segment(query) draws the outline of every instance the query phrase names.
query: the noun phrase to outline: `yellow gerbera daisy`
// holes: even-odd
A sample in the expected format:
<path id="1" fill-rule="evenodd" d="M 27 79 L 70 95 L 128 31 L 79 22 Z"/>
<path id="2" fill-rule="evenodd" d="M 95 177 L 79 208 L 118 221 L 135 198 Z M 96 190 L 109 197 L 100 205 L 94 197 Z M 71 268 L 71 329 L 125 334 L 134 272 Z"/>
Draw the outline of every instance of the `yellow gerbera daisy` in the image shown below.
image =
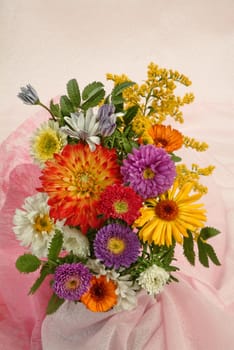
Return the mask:
<path id="1" fill-rule="evenodd" d="M 200 203 L 194 203 L 203 195 L 199 194 L 195 194 L 189 195 L 193 187 L 193 183 L 185 183 L 181 189 L 179 189 L 177 180 L 176 180 L 172 188 L 166 193 L 160 196 L 159 199 L 148 199 L 141 211 L 141 215 L 135 222 L 136 227 L 141 228 L 139 231 L 139 237 L 144 241 L 153 242 L 158 245 L 165 245 L 170 246 L 172 243 L 172 237 L 179 243 L 183 243 L 183 237 L 188 237 L 187 229 L 193 231 L 200 227 L 203 227 L 206 220 L 204 205 Z"/>

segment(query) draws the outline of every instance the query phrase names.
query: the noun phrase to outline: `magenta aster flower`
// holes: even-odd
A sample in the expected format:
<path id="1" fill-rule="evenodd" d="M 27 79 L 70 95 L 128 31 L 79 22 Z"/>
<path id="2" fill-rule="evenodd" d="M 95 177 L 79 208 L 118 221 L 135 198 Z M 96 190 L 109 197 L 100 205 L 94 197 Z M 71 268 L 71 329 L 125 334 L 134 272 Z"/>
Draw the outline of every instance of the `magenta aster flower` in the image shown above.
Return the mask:
<path id="1" fill-rule="evenodd" d="M 140 215 L 139 210 L 142 205 L 142 198 L 138 195 L 135 192 L 132 188 L 121 185 L 113 184 L 115 185 L 108 186 L 101 195 L 100 200 L 98 206 L 98 210 L 108 218 L 121 219 L 125 221 L 130 225 L 134 222 L 136 218 Z"/>
<path id="2" fill-rule="evenodd" d="M 129 154 L 127 158 L 123 162 L 121 169 L 121 173 L 124 179 L 124 183 L 128 183 L 137 193 L 145 199 L 154 197 L 159 194 L 163 193 L 170 188 L 173 183 L 176 174 L 174 162 L 172 161 L 170 157 L 164 149 L 155 147 L 154 145 L 143 145 L 138 149 L 134 149 L 132 154 Z"/>
<path id="3" fill-rule="evenodd" d="M 97 233 L 94 242 L 94 252 L 96 257 L 102 261 L 105 266 L 110 267 L 117 269 L 121 266 L 128 267 L 137 260 L 139 254 L 140 248 L 140 242 L 136 234 L 128 227 L 120 224 L 115 223 L 102 227 Z"/>
<path id="4" fill-rule="evenodd" d="M 53 289 L 57 296 L 62 299 L 73 300 L 79 300 L 82 295 L 88 290 L 92 276 L 88 268 L 81 263 L 74 263 L 70 264 L 66 263 L 57 267 L 55 271 Z"/>

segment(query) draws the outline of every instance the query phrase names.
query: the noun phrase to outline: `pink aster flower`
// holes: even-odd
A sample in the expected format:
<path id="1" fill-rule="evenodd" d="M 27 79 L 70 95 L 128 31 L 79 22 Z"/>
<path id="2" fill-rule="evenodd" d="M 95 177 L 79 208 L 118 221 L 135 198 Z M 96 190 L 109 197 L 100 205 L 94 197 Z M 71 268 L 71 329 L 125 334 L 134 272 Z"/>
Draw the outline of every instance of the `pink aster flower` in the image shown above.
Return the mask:
<path id="1" fill-rule="evenodd" d="M 124 183 L 128 184 L 141 196 L 145 199 L 155 197 L 169 189 L 173 183 L 176 174 L 174 162 L 172 161 L 170 157 L 164 149 L 155 147 L 154 145 L 143 145 L 138 149 L 134 149 L 133 153 L 129 154 L 127 158 L 123 162 L 121 169 L 121 173 L 124 179 Z"/>

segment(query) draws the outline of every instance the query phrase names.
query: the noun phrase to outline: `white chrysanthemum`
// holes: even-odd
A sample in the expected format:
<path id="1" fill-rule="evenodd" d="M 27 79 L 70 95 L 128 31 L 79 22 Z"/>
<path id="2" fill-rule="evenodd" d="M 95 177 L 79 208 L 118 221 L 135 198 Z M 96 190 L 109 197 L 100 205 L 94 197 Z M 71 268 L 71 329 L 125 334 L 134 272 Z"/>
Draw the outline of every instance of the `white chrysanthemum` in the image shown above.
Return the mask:
<path id="1" fill-rule="evenodd" d="M 93 151 L 96 149 L 96 145 L 100 145 L 100 137 L 97 136 L 98 133 L 99 123 L 97 120 L 97 116 L 94 115 L 92 110 L 91 108 L 87 110 L 87 111 L 85 116 L 83 112 L 76 113 L 72 113 L 71 112 L 70 117 L 64 117 L 65 120 L 68 125 L 61 128 L 63 132 L 70 136 L 79 140 L 86 141 L 88 144 L 91 151 Z"/>
<path id="2" fill-rule="evenodd" d="M 169 273 L 164 269 L 156 265 L 152 265 L 140 274 L 139 278 L 137 280 L 138 284 L 144 289 L 151 295 L 155 295 L 161 292 L 162 291 L 164 286 L 167 282 L 169 278 Z"/>
<path id="3" fill-rule="evenodd" d="M 89 242 L 86 236 L 82 234 L 79 230 L 74 228 L 70 228 L 69 226 L 64 226 L 63 229 L 64 238 L 63 247 L 68 251 L 73 251 L 74 254 L 79 256 L 82 257 L 87 257 L 90 253 L 89 246 Z"/>
<path id="4" fill-rule="evenodd" d="M 95 259 L 88 259 L 87 263 L 86 264 L 86 265 L 94 274 L 98 276 L 105 275 L 106 275 L 107 271 L 105 267 L 105 265 L 104 265 L 99 261 L 101 260 Z"/>
<path id="5" fill-rule="evenodd" d="M 36 163 L 43 167 L 45 162 L 50 159 L 52 159 L 54 154 L 60 152 L 67 143 L 67 135 L 59 128 L 59 124 L 52 120 L 47 121 L 49 122 L 44 122 L 35 132 L 31 140 L 31 155 Z"/>
<path id="6" fill-rule="evenodd" d="M 137 304 L 136 292 L 137 288 L 129 278 L 131 277 L 129 275 L 125 275 L 123 276 L 119 276 L 115 281 L 117 285 L 116 293 L 118 296 L 118 301 L 114 309 L 118 311 L 125 310 L 131 310 L 135 308 Z"/>
<path id="7" fill-rule="evenodd" d="M 55 233 L 55 228 L 59 229 L 63 226 L 62 222 L 57 221 L 55 225 L 54 221 L 49 217 L 49 207 L 47 203 L 48 198 L 47 194 L 41 193 L 26 198 L 24 204 L 21 209 L 16 209 L 16 211 L 13 220 L 14 225 L 13 230 L 15 233 L 18 240 L 21 241 L 21 245 L 29 247 L 33 254 L 39 257 L 45 257 L 47 256 L 49 244 L 51 240 Z"/>

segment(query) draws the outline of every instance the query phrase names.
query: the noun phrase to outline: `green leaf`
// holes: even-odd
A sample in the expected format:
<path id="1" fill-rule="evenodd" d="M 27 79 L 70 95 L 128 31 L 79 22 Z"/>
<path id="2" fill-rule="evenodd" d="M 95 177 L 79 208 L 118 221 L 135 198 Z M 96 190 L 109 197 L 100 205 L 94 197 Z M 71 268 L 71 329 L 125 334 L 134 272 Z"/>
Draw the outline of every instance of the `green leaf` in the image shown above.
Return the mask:
<path id="1" fill-rule="evenodd" d="M 115 96 L 112 96 L 112 97 L 111 101 L 113 105 L 116 105 L 123 104 L 124 100 L 122 96 L 123 95 L 119 95 Z"/>
<path id="2" fill-rule="evenodd" d="M 183 242 L 183 251 L 185 256 L 190 263 L 191 265 L 195 265 L 195 258 L 194 243 L 192 233 L 188 230 L 187 229 L 188 237 L 184 237 Z"/>
<path id="3" fill-rule="evenodd" d="M 59 119 L 62 118 L 62 114 L 60 110 L 59 104 L 54 104 L 53 100 L 51 100 L 50 103 L 50 110 L 51 112 L 55 117 Z"/>
<path id="4" fill-rule="evenodd" d="M 170 156 L 171 154 L 171 160 L 174 162 L 179 162 L 183 159 L 182 158 L 175 155 L 176 154 L 171 153 Z"/>
<path id="5" fill-rule="evenodd" d="M 219 234 L 220 232 L 220 231 L 214 228 L 210 227 L 205 227 L 201 229 L 200 233 L 200 237 L 204 240 L 206 240 Z"/>
<path id="6" fill-rule="evenodd" d="M 105 95 L 105 91 L 103 90 L 98 91 L 95 95 L 93 95 L 82 104 L 81 108 L 85 110 L 86 110 L 93 107 L 97 106 L 99 102 L 103 99 Z"/>
<path id="7" fill-rule="evenodd" d="M 56 260 L 62 248 L 63 242 L 63 237 L 62 233 L 58 230 L 54 231 L 56 232 L 51 241 L 50 244 L 48 251 L 48 260 Z"/>
<path id="8" fill-rule="evenodd" d="M 93 97 L 99 92 L 102 91 L 104 91 L 103 87 L 104 85 L 100 82 L 98 82 L 94 81 L 94 82 L 90 84 L 85 87 L 82 93 L 82 98 L 83 100 L 87 100 Z"/>
<path id="9" fill-rule="evenodd" d="M 41 263 L 40 259 L 38 259 L 35 255 L 29 254 L 25 254 L 21 256 L 16 260 L 16 267 L 20 272 L 27 273 L 33 272 L 37 270 L 40 267 Z"/>
<path id="10" fill-rule="evenodd" d="M 209 263 L 208 256 L 206 251 L 206 247 L 204 242 L 203 242 L 199 237 L 197 241 L 198 249 L 198 254 L 199 260 L 202 265 L 206 267 L 209 267 Z"/>
<path id="11" fill-rule="evenodd" d="M 217 256 L 215 252 L 213 247 L 209 244 L 207 243 L 205 244 L 206 246 L 206 251 L 207 255 L 210 259 L 215 265 L 221 265 L 220 261 L 219 261 Z"/>
<path id="12" fill-rule="evenodd" d="M 124 82 L 115 86 L 113 89 L 111 94 L 113 95 L 111 96 L 117 96 L 121 94 L 122 94 L 123 91 L 127 88 L 133 85 L 135 85 L 135 82 L 129 81 L 125 82 Z"/>
<path id="13" fill-rule="evenodd" d="M 56 294 L 52 294 L 52 295 L 49 301 L 46 312 L 47 315 L 51 314 L 58 310 L 59 307 L 63 304 L 65 300 L 64 299 L 60 299 Z"/>
<path id="14" fill-rule="evenodd" d="M 31 288 L 29 292 L 29 294 L 34 294 L 36 291 L 41 285 L 45 279 L 47 275 L 51 273 L 51 272 L 47 265 L 43 266 L 40 272 L 40 276 L 39 277 L 34 283 Z"/>
<path id="15" fill-rule="evenodd" d="M 72 101 L 73 106 L 78 107 L 80 106 L 81 98 L 80 93 L 79 86 L 76 80 L 77 79 L 71 79 L 67 84 L 67 89 L 68 95 L 70 99 L 71 103 Z"/>
<path id="16" fill-rule="evenodd" d="M 127 110 L 125 115 L 124 116 L 124 121 L 126 125 L 128 125 L 136 115 L 138 111 L 139 107 L 140 106 L 133 106 L 131 107 Z"/>
<path id="17" fill-rule="evenodd" d="M 70 100 L 67 96 L 63 95 L 62 97 L 61 95 L 60 101 L 60 105 L 63 116 L 70 116 L 70 113 L 73 113 L 75 110 L 71 101 Z"/>

